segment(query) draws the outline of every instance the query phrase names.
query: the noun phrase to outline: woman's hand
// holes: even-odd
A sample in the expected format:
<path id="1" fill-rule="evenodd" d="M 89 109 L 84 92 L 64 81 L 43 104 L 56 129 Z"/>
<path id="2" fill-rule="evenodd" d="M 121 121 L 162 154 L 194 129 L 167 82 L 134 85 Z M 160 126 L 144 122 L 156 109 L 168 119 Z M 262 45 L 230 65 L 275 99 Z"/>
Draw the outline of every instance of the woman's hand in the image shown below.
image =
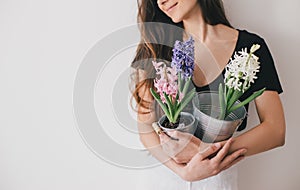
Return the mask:
<path id="1" fill-rule="evenodd" d="M 195 181 L 199 180 L 204 179 L 211 176 L 216 175 L 222 171 L 230 167 L 244 158 L 244 154 L 246 153 L 247 149 L 241 149 L 236 151 L 229 155 L 227 155 L 232 142 L 232 138 L 226 142 L 222 148 L 222 143 L 217 143 L 212 145 L 202 152 L 197 153 L 186 165 L 181 165 L 178 170 L 178 174 L 179 174 L 181 178 L 187 181 Z M 215 156 L 210 159 L 208 157 L 212 155 L 217 152 L 216 156 Z"/>
<path id="2" fill-rule="evenodd" d="M 176 163 L 187 163 L 200 151 L 199 147 L 205 144 L 201 142 L 201 140 L 190 134 L 177 131 L 171 131 L 173 132 L 168 132 L 168 134 L 163 133 L 165 132 L 160 133 L 159 138 L 160 136 L 160 142 L 163 149 Z"/>

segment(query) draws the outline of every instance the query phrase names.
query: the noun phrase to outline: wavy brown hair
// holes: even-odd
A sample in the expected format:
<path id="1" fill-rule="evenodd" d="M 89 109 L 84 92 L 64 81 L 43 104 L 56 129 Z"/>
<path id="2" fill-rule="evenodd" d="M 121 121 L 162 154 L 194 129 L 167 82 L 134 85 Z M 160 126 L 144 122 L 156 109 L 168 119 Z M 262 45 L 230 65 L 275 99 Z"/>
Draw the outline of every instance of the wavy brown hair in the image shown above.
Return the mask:
<path id="1" fill-rule="evenodd" d="M 131 79 L 134 87 L 132 91 L 132 99 L 135 99 L 137 106 L 140 106 L 149 110 L 150 111 L 141 113 L 150 113 L 151 102 L 147 102 L 141 94 L 144 94 L 143 90 L 153 88 L 153 83 L 155 76 L 155 71 L 151 61 L 158 60 L 171 61 L 172 53 L 172 47 L 163 44 L 173 44 L 177 40 L 182 40 L 183 34 L 183 22 L 175 23 L 164 13 L 160 10 L 157 4 L 157 0 L 137 0 L 138 6 L 138 12 L 137 21 L 139 24 L 141 36 L 141 41 L 137 48 L 135 56 L 130 66 L 134 69 Z M 223 5 L 222 0 L 198 0 L 198 3 L 201 9 L 202 15 L 205 22 L 211 25 L 223 24 L 227 26 L 232 27 L 226 17 Z M 140 70 L 145 74 L 141 78 Z M 150 22 L 155 24 L 148 25 Z M 173 29 L 177 27 L 178 29 Z"/>

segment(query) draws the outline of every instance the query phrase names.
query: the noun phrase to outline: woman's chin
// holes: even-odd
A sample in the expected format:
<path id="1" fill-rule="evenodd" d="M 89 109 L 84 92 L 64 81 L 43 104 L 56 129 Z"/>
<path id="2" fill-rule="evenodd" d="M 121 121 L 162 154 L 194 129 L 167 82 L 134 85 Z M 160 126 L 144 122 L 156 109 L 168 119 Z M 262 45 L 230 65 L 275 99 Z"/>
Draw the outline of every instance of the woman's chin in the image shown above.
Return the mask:
<path id="1" fill-rule="evenodd" d="M 178 23 L 182 22 L 182 19 L 181 18 L 173 17 L 171 18 L 174 23 Z"/>

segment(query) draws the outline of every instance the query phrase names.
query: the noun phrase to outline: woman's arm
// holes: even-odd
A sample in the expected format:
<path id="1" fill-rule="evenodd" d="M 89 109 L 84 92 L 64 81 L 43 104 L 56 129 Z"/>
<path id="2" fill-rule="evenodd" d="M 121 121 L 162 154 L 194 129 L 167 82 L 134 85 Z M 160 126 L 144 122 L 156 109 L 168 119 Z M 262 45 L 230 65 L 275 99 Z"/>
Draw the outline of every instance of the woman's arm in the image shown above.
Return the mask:
<path id="1" fill-rule="evenodd" d="M 152 126 L 152 123 L 156 121 L 155 113 L 150 109 L 152 108 L 145 108 L 139 105 L 138 110 L 138 127 L 140 140 L 144 146 L 152 155 L 162 163 L 164 164 L 170 169 L 174 172 L 178 174 L 180 173 L 180 165 L 178 164 L 167 155 L 163 150 L 161 146 L 159 137 L 156 133 L 151 126 Z M 144 98 L 145 101 L 149 102 L 153 102 L 154 100 L 150 93 L 149 89 L 146 89 L 146 87 L 142 87 L 139 92 L 140 96 Z"/>
<path id="2" fill-rule="evenodd" d="M 232 139 L 228 140 L 222 148 L 222 143 L 217 143 L 210 146 L 205 150 L 194 155 L 190 161 L 186 164 L 179 164 L 177 163 L 165 153 L 161 147 L 160 141 L 157 135 L 152 129 L 151 133 L 149 130 L 151 127 L 147 124 L 139 122 L 140 139 L 143 144 L 149 151 L 153 156 L 170 169 L 174 172 L 184 180 L 189 181 L 198 181 L 217 174 L 235 164 L 244 158 L 244 154 L 248 151 L 243 148 L 233 152 L 232 154 L 228 155 L 229 149 L 232 143 Z M 208 158 L 216 153 L 217 153 L 213 158 Z M 144 117 L 140 115 L 140 117 Z"/>
<path id="3" fill-rule="evenodd" d="M 266 91 L 255 100 L 256 108 L 261 122 L 259 125 L 235 138 L 235 139 L 230 149 L 230 152 L 241 148 L 245 148 L 248 150 L 246 156 L 252 155 L 272 149 L 284 145 L 285 141 L 285 121 L 283 109 L 279 95 L 276 91 Z"/>
<path id="4" fill-rule="evenodd" d="M 212 145 L 205 150 L 194 155 L 190 162 L 186 164 L 178 164 L 163 151 L 161 144 L 160 139 L 154 131 L 151 126 L 152 123 L 156 121 L 155 115 L 153 111 L 144 115 L 143 112 L 149 112 L 150 109 L 139 107 L 138 110 L 139 111 L 138 118 L 138 127 L 139 131 L 140 139 L 143 144 L 155 158 L 165 165 L 170 169 L 177 174 L 183 179 L 187 181 L 195 181 L 203 179 L 217 174 L 223 170 L 228 168 L 236 163 L 242 159 L 244 154 L 246 153 L 246 149 L 243 148 L 235 151 L 231 154 L 227 155 L 230 147 L 232 143 L 232 140 L 227 141 L 222 148 L 222 143 L 219 143 Z M 153 99 L 150 93 L 149 89 L 141 89 L 140 95 L 145 98 L 146 101 L 152 102 Z M 212 158 L 207 157 L 217 152 L 216 156 Z"/>

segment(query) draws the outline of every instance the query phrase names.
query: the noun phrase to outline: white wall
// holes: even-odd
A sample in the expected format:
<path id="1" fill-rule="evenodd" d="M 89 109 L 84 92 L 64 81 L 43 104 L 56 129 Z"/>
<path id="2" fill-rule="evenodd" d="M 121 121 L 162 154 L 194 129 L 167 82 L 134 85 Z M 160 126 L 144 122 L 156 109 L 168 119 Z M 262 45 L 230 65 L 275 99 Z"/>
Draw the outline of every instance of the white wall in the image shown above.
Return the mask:
<path id="1" fill-rule="evenodd" d="M 88 149 L 77 130 L 72 108 L 72 97 L 74 81 L 79 65 L 89 49 L 99 40 L 117 29 L 135 23 L 136 8 L 135 1 L 125 0 L 121 1 L 65 0 L 1 0 L 0 5 L 0 106 L 0 190 L 71 189 L 132 189 L 135 179 L 143 170 L 129 170 L 111 165 L 103 161 Z M 296 100 L 299 96 L 297 73 L 299 56 L 298 49 L 300 43 L 298 22 L 300 3 L 296 0 L 281 1 L 277 0 L 268 1 L 224 0 L 231 20 L 234 26 L 258 33 L 265 38 L 273 54 L 284 90 L 281 97 L 284 105 L 288 130 L 285 147 L 267 152 L 247 159 L 240 164 L 240 187 L 244 190 L 250 189 L 295 190 L 300 189 L 300 164 L 296 161 L 300 160 L 300 154 L 297 150 L 299 143 L 297 138 L 300 131 L 296 119 L 298 115 L 296 110 L 300 105 Z M 128 140 L 139 147 L 137 135 L 134 141 Z M 121 143 L 126 144 L 126 137 Z M 255 123 L 255 117 L 250 123 Z"/>
<path id="2" fill-rule="evenodd" d="M 279 1 L 281 0 L 264 1 L 254 0 L 250 1 L 242 0 L 224 0 L 228 14 L 233 25 L 239 28 L 244 28 L 259 34 L 264 37 L 272 53 L 283 88 L 284 92 L 281 96 L 285 111 L 286 122 L 287 126 L 286 143 L 284 147 L 267 152 L 247 159 L 241 164 L 239 169 L 240 183 L 240 188 L 244 190 L 251 190 L 255 189 L 260 190 L 275 190 L 286 189 L 293 190 L 300 189 L 300 164 L 298 163 L 300 159 L 298 136 L 300 132 L 297 120 L 299 111 L 297 111 L 300 104 L 297 100 L 300 95 L 298 80 L 298 71 L 300 68 L 299 64 L 300 28 L 298 24 L 300 1 L 295 0 Z M 255 119 L 253 118 L 252 123 L 255 124 Z"/>

